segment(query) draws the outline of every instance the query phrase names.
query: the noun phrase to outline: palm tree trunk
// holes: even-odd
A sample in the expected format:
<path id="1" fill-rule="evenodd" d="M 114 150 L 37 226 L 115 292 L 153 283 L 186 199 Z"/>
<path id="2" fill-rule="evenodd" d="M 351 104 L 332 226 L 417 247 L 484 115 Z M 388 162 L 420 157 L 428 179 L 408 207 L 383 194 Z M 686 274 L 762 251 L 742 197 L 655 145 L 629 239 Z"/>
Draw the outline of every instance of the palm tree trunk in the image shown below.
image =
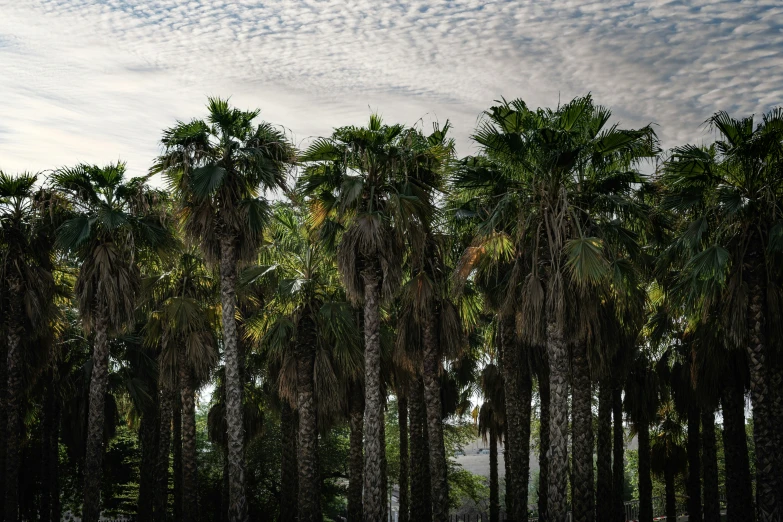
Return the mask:
<path id="1" fill-rule="evenodd" d="M 61 418 L 61 410 L 59 401 L 55 399 L 53 403 L 53 408 L 52 413 L 53 423 L 51 437 L 49 441 L 50 447 L 49 453 L 50 457 L 48 475 L 51 491 L 51 503 L 50 518 L 48 522 L 61 522 L 61 510 L 59 473 L 59 437 Z"/>
<path id="2" fill-rule="evenodd" d="M 587 357 L 587 342 L 578 342 L 574 347 L 572 367 L 573 375 L 572 398 L 573 406 L 572 439 L 573 453 L 572 459 L 573 471 L 573 520 L 577 522 L 594 522 L 594 496 L 593 453 L 594 442 L 592 420 L 592 394 L 590 372 Z"/>
<path id="3" fill-rule="evenodd" d="M 622 388 L 616 383 L 612 391 L 613 436 L 613 470 L 612 493 L 612 520 L 615 522 L 625 522 L 624 493 L 624 439 L 625 435 L 624 430 L 622 412 Z"/>
<path id="4" fill-rule="evenodd" d="M 399 394 L 397 403 L 398 407 L 398 412 L 400 456 L 399 467 L 399 513 L 398 522 L 408 522 L 410 505 L 409 498 L 409 470 L 408 425 L 408 404 L 406 395 Z"/>
<path id="5" fill-rule="evenodd" d="M 783 475 L 783 429 L 779 428 L 783 425 L 783 369 L 779 357 L 774 360 L 770 366 L 771 413 L 771 423 L 775 428 L 773 432 L 775 436 L 775 470 L 774 475 L 777 480 L 777 488 L 778 494 L 777 503 L 779 511 L 783 511 Z"/>
<path id="6" fill-rule="evenodd" d="M 363 392 L 356 386 L 349 400 L 350 414 L 349 482 L 348 489 L 348 522 L 363 522 L 362 492 L 363 486 L 363 414 L 364 407 Z"/>
<path id="7" fill-rule="evenodd" d="M 238 342 L 238 335 L 235 314 L 236 303 L 237 257 L 234 237 L 221 237 L 220 275 L 224 354 L 225 364 L 226 411 L 228 456 L 229 504 L 229 522 L 248 522 L 248 508 L 245 493 L 244 427 L 242 397 L 242 373 Z"/>
<path id="8" fill-rule="evenodd" d="M 4 517 L 5 509 L 6 473 L 7 473 L 6 462 L 8 431 L 7 386 L 8 388 L 8 361 L 7 336 L 0 337 L 0 472 L 0 517 Z"/>
<path id="9" fill-rule="evenodd" d="M 499 522 L 500 507 L 499 504 L 499 489 L 498 466 L 497 435 L 497 431 L 494 419 L 490 424 L 489 442 L 490 446 L 490 454 L 489 458 L 490 464 L 490 478 L 489 482 L 490 494 L 490 522 Z"/>
<path id="10" fill-rule="evenodd" d="M 297 361 L 297 407 L 299 419 L 298 441 L 297 448 L 298 452 L 299 486 L 298 518 L 299 522 L 320 522 L 322 519 L 320 497 L 320 473 L 318 463 L 318 446 L 317 415 L 314 390 L 315 338 L 315 324 L 309 316 L 305 316 L 300 320 L 296 351 Z"/>
<path id="11" fill-rule="evenodd" d="M 599 398 L 597 432 L 597 465 L 596 518 L 599 522 L 611 520 L 612 484 L 612 436 L 611 411 L 612 407 L 611 386 L 608 379 L 602 379 L 599 385 Z"/>
<path id="12" fill-rule="evenodd" d="M 506 435 L 508 439 L 509 453 L 505 455 L 510 473 L 505 477 L 510 495 L 507 503 L 511 509 L 508 514 L 514 521 L 527 522 L 527 484 L 529 473 L 530 396 L 529 372 L 526 357 L 523 361 L 516 338 L 515 325 L 513 315 L 502 318 L 501 340 L 502 344 L 502 366 L 505 390 L 506 422 Z"/>
<path id="13" fill-rule="evenodd" d="M 281 445 L 282 449 L 281 462 L 281 487 L 280 510 L 280 520 L 295 520 L 297 515 L 298 484 L 297 439 L 298 429 L 296 419 L 296 415 L 287 401 L 283 400 L 281 406 Z"/>
<path id="14" fill-rule="evenodd" d="M 766 275 L 762 262 L 751 262 L 746 272 L 748 283 L 749 303 L 748 316 L 749 340 L 747 351 L 749 361 L 751 389 L 751 401 L 753 408 L 753 432 L 755 444 L 756 493 L 758 517 L 759 522 L 779 522 L 780 512 L 777 503 L 777 482 L 775 474 L 775 436 L 771 417 L 770 392 L 768 378 L 768 367 L 764 281 Z M 750 246 L 748 258 L 761 258 L 762 254 L 759 246 Z"/>
<path id="15" fill-rule="evenodd" d="M 719 485 L 717 457 L 716 434 L 714 412 L 705 408 L 702 411 L 702 449 L 704 484 L 704 518 L 705 522 L 720 520 L 720 508 Z"/>
<path id="16" fill-rule="evenodd" d="M 95 322 L 94 327 L 95 333 L 89 394 L 88 430 L 86 446 L 84 478 L 83 522 L 98 522 L 101 508 L 100 492 L 101 488 L 104 450 L 103 446 L 105 414 L 105 398 L 108 386 L 109 345 L 108 340 L 108 318 L 103 300 L 99 295 L 97 301 Z"/>
<path id="17" fill-rule="evenodd" d="M 639 499 L 639 522 L 652 522 L 653 518 L 652 493 L 650 433 L 648 423 L 643 423 L 637 427 L 638 447 Z"/>
<path id="18" fill-rule="evenodd" d="M 432 498 L 433 522 L 447 522 L 449 510 L 447 474 L 442 418 L 442 412 L 440 392 L 440 359 L 436 331 L 435 316 L 426 319 L 423 328 L 423 342 L 424 346 L 423 365 L 424 396 L 426 408 Z"/>
<path id="19" fill-rule="evenodd" d="M 22 429 L 21 404 L 22 384 L 22 328 L 20 327 L 22 315 L 20 298 L 11 298 L 11 309 L 9 315 L 7 338 L 7 398 L 5 414 L 7 414 L 6 461 L 5 473 L 6 477 L 5 502 L 5 522 L 17 522 L 19 518 L 19 481 L 20 459 L 20 436 Z M 21 283 L 14 280 L 10 284 L 10 296 L 21 296 Z"/>
<path id="20" fill-rule="evenodd" d="M 142 413 L 139 430 L 139 439 L 141 447 L 141 455 L 139 489 L 137 513 L 139 520 L 153 520 L 154 507 L 155 475 L 155 467 L 157 459 L 157 434 L 158 430 L 157 413 L 157 399 L 155 405 Z M 157 396 L 157 390 L 154 395 Z"/>
<path id="21" fill-rule="evenodd" d="M 58 453 L 57 449 L 59 421 L 52 372 L 48 370 L 46 378 L 47 386 L 42 410 L 41 443 L 41 479 L 40 520 L 49 522 L 52 518 L 54 503 L 54 497 L 59 495 L 59 489 L 55 483 L 56 473 L 51 472 L 57 467 Z"/>
<path id="22" fill-rule="evenodd" d="M 160 383 L 160 399 L 158 433 L 158 452 L 156 461 L 155 509 L 155 522 L 165 522 L 168 518 L 169 478 L 170 455 L 171 449 L 171 435 L 173 411 L 173 391 L 167 383 Z"/>
<path id="23" fill-rule="evenodd" d="M 744 414 L 745 404 L 744 395 L 737 387 L 735 383 L 728 383 L 722 390 L 723 435 L 725 462 L 727 506 L 727 520 L 734 522 L 752 522 L 754 518 L 753 501 Z"/>
<path id="24" fill-rule="evenodd" d="M 505 518 L 509 516 L 513 510 L 513 496 L 511 490 L 512 487 L 510 478 L 513 474 L 511 467 L 511 459 L 508 457 L 511 453 L 509 446 L 509 440 L 507 435 L 503 440 L 504 448 L 504 498 Z"/>
<path id="25" fill-rule="evenodd" d="M 562 324 L 550 321 L 547 325 L 547 353 L 549 361 L 550 403 L 550 437 L 547 516 L 549 521 L 558 522 L 565 520 L 566 516 L 566 491 L 568 476 L 568 352 L 564 337 Z"/>
<path id="26" fill-rule="evenodd" d="M 363 507 L 365 520 L 382 521 L 386 497 L 383 485 L 383 476 L 382 464 L 385 447 L 382 435 L 382 425 L 384 421 L 383 403 L 381 395 L 380 354 L 380 321 L 379 282 L 374 270 L 368 269 L 363 272 L 364 286 L 364 324 L 365 346 L 365 402 L 364 425 L 365 454 L 364 467 L 364 500 Z"/>
<path id="27" fill-rule="evenodd" d="M 384 493 L 382 508 L 381 518 L 385 521 L 389 520 L 389 515 L 390 491 L 388 481 L 388 463 L 385 450 L 386 438 L 386 434 L 385 430 L 386 426 L 385 421 L 385 415 L 384 417 L 384 422 L 380 425 L 381 429 L 381 438 L 384 450 L 382 453 L 381 468 L 381 488 Z M 382 392 L 384 398 L 383 402 L 384 404 L 383 409 L 385 414 L 385 404 L 386 402 L 385 397 Z"/>
<path id="28" fill-rule="evenodd" d="M 423 383 L 418 379 L 413 381 L 409 387 L 410 447 L 410 468 L 411 480 L 410 513 L 409 520 L 414 521 L 419 519 L 428 520 L 424 517 L 429 503 L 429 485 L 426 481 L 425 474 L 427 469 L 428 453 L 426 449 L 426 433 L 425 422 L 426 416 L 423 395 Z"/>
<path id="29" fill-rule="evenodd" d="M 696 406 L 692 405 L 688 408 L 687 419 L 687 436 L 686 447 L 688 462 L 688 474 L 686 484 L 686 488 L 688 496 L 688 504 L 689 522 L 701 522 L 701 470 L 700 451 L 701 447 L 700 438 L 700 409 Z"/>
<path id="30" fill-rule="evenodd" d="M 173 522 L 181 522 L 183 515 L 183 476 L 184 472 L 183 467 L 183 420 L 182 385 L 180 380 L 180 388 L 179 393 L 174 393 L 173 406 L 173 413 L 172 432 L 173 442 L 172 446 L 173 468 L 173 494 L 174 498 L 173 509 Z M 197 510 L 197 504 L 194 504 L 190 509 Z M 183 357 L 180 361 L 184 360 L 184 352 Z"/>
<path id="31" fill-rule="evenodd" d="M 199 519 L 198 498 L 198 487 L 196 433 L 195 389 L 192 377 L 185 363 L 186 362 L 184 346 L 180 350 L 179 379 L 181 394 L 181 467 L 182 471 L 181 480 L 181 512 L 183 522 L 195 522 Z"/>
<path id="32" fill-rule="evenodd" d="M 539 475 L 538 506 L 539 522 L 547 522 L 550 520 L 547 515 L 549 466 L 550 430 L 549 423 L 550 425 L 550 387 L 548 364 L 546 360 L 539 370 L 539 376 L 538 380 L 540 409 L 539 418 Z"/>
<path id="33" fill-rule="evenodd" d="M 664 474 L 665 484 L 665 506 L 666 520 L 677 520 L 675 489 L 675 472 L 672 463 L 667 462 Z"/>

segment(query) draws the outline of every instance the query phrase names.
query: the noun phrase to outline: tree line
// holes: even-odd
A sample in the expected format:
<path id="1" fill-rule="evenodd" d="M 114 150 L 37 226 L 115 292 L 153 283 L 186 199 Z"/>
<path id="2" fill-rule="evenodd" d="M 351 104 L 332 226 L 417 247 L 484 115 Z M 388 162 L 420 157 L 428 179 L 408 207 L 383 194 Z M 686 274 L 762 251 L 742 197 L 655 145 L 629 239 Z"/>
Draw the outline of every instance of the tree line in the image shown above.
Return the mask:
<path id="1" fill-rule="evenodd" d="M 781 317 L 783 297 L 783 109 L 738 119 L 720 111 L 704 122 L 715 142 L 662 150 L 653 125 L 631 130 L 612 123 L 611 112 L 587 95 L 553 108 L 529 108 L 523 100 L 501 101 L 483 113 L 471 137 L 477 153 L 458 158 L 448 122 L 426 129 L 385 122 L 374 113 L 365 126 L 342 126 L 299 151 L 284 130 L 218 98 L 209 99 L 206 118 L 176 123 L 161 134 L 160 153 L 146 177 L 128 178 L 124 163 L 60 167 L 42 174 L 0 174 L 1 322 L 0 361 L 0 487 L 3 521 L 60 520 L 67 489 L 85 522 L 98 522 L 113 478 L 106 454 L 121 427 L 139 447 L 137 520 L 206 521 L 208 497 L 198 469 L 209 464 L 198 438 L 207 433 L 221 464 L 220 520 L 322 521 L 342 512 L 350 521 L 388 521 L 392 474 L 397 485 L 399 521 L 446 521 L 455 504 L 449 431 L 471 412 L 490 447 L 489 520 L 546 521 L 625 521 L 625 440 L 637 439 L 639 521 L 652 522 L 654 481 L 663 484 L 667 518 L 677 518 L 677 491 L 683 481 L 690 521 L 719 520 L 723 494 L 729 521 L 779 521 L 783 499 L 783 373 Z M 273 501 L 258 509 L 247 463 L 257 450 L 280 467 Z M 327 477 L 323 445 L 337 431 L 345 431 L 344 473 Z M 387 460 L 387 420 L 394 409 L 397 463 Z M 213 389 L 206 419 L 199 420 L 197 393 L 209 384 Z M 536 451 L 541 472 L 531 481 L 530 451 Z M 504 455 L 505 483 L 497 479 L 500 447 Z M 250 448 L 252 440 L 269 440 L 274 426 L 275 444 Z M 753 407 L 746 438 L 746 398 Z M 163 189 L 149 182 L 160 175 Z"/>

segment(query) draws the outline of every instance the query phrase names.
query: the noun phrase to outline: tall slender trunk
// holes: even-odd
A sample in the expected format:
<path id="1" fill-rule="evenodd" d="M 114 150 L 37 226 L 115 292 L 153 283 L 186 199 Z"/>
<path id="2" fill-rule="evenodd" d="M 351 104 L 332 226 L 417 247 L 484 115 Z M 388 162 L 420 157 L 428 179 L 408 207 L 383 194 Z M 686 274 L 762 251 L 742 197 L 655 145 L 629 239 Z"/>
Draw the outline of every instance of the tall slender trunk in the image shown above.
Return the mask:
<path id="1" fill-rule="evenodd" d="M 689 522 L 701 522 L 701 468 L 700 451 L 701 447 L 700 436 L 700 409 L 696 406 L 692 405 L 688 408 L 687 419 L 687 436 L 686 447 L 688 463 L 688 473 L 686 483 L 686 489 L 688 496 L 688 504 Z"/>
<path id="2" fill-rule="evenodd" d="M 198 499 L 198 484 L 196 436 L 195 388 L 192 376 L 186 363 L 186 354 L 183 346 L 180 350 L 180 361 L 178 373 L 181 393 L 181 467 L 182 471 L 181 478 L 181 512 L 183 522 L 195 522 L 199 519 Z"/>
<path id="3" fill-rule="evenodd" d="M 665 487 L 665 508 L 666 520 L 677 520 L 675 489 L 675 473 L 672 463 L 667 462 L 664 473 Z"/>
<path id="4" fill-rule="evenodd" d="M 408 424 L 408 405 L 407 398 L 404 394 L 399 394 L 397 403 L 398 407 L 399 439 L 400 448 L 399 465 L 400 469 L 399 474 L 399 513 L 398 522 L 408 522 L 410 505 L 409 496 L 409 469 Z"/>
<path id="5" fill-rule="evenodd" d="M 384 493 L 384 500 L 382 504 L 382 510 L 381 517 L 384 521 L 389 520 L 389 514 L 390 492 L 388 480 L 388 462 L 385 450 L 386 439 L 385 424 L 385 414 L 384 417 L 384 421 L 380 426 L 381 430 L 381 440 L 383 444 L 384 451 L 382 452 L 381 467 L 381 488 Z M 385 413 L 385 396 L 382 392 L 384 399 L 384 415 Z"/>
<path id="6" fill-rule="evenodd" d="M 40 520 L 48 522 L 52 519 L 54 503 L 54 497 L 59 495 L 59 489 L 54 482 L 56 477 L 51 471 L 57 466 L 58 453 L 57 448 L 59 421 L 56 403 L 55 390 L 52 371 L 48 371 L 46 378 L 47 386 L 44 399 L 42 414 L 41 445 L 41 486 L 40 509 Z"/>
<path id="7" fill-rule="evenodd" d="M 173 507 L 173 522 L 181 522 L 183 517 L 183 476 L 184 472 L 183 451 L 183 410 L 182 395 L 183 391 L 181 381 L 179 393 L 174 393 L 173 404 L 173 412 L 172 431 L 173 445 L 172 443 L 173 493 L 174 500 Z M 197 504 L 188 507 L 197 514 Z M 195 459 L 192 464 L 195 466 Z M 183 357 L 180 361 L 184 360 L 184 353 Z M 193 442 L 195 447 L 195 438 Z M 195 419 L 193 421 L 195 425 Z"/>
<path id="8" fill-rule="evenodd" d="M 526 358 L 523 359 L 517 340 L 514 317 L 508 316 L 502 319 L 501 341 L 502 345 L 502 368 L 504 381 L 506 406 L 506 434 L 509 442 L 508 446 L 509 452 L 503 457 L 508 460 L 510 474 L 505 477 L 510 495 L 507 501 L 511 510 L 508 514 L 514 521 L 527 522 L 527 480 L 529 473 L 529 420 L 530 414 L 529 385 L 529 370 Z"/>
<path id="9" fill-rule="evenodd" d="M 426 418 L 423 394 L 423 385 L 419 378 L 409 385 L 410 449 L 410 471 L 411 477 L 410 516 L 410 521 L 423 520 L 429 504 L 429 485 L 425 479 L 428 457 L 428 453 L 426 449 L 426 431 L 425 426 Z"/>
<path id="10" fill-rule="evenodd" d="M 511 491 L 512 486 L 510 478 L 513 474 L 511 463 L 509 456 L 511 453 L 509 446 L 509 440 L 507 435 L 503 440 L 504 448 L 504 505 L 506 517 L 510 516 L 513 510 L 513 495 Z"/>
<path id="11" fill-rule="evenodd" d="M 749 265 L 745 271 L 747 279 L 749 299 L 748 317 L 749 339 L 747 350 L 750 371 L 751 395 L 754 422 L 753 427 L 755 446 L 756 491 L 758 518 L 759 522 L 779 522 L 780 512 L 777 502 L 777 479 L 775 475 L 775 436 L 771 416 L 768 364 L 765 302 L 765 272 L 762 259 L 763 254 L 758 241 L 754 241 L 749 248 Z"/>
<path id="12" fill-rule="evenodd" d="M 139 430 L 139 439 L 141 447 L 141 458 L 137 515 L 139 520 L 153 520 L 154 513 L 155 471 L 158 451 L 157 446 L 158 431 L 157 410 L 157 390 L 153 390 L 156 398 L 153 406 L 144 411 L 141 418 Z"/>
<path id="13" fill-rule="evenodd" d="M 238 335 L 235 314 L 236 303 L 237 257 L 236 246 L 233 237 L 225 236 L 221 238 L 220 277 L 224 356 L 225 364 L 226 412 L 228 455 L 229 504 L 229 522 L 248 522 L 248 508 L 245 493 L 245 469 L 244 446 L 245 435 L 243 417 L 242 392 L 242 373 L 238 342 Z"/>
<path id="14" fill-rule="evenodd" d="M 744 414 L 745 406 L 744 395 L 734 382 L 728 384 L 722 390 L 723 437 L 725 461 L 727 506 L 727 520 L 734 522 L 752 522 L 754 518 L 753 501 Z"/>
<path id="15" fill-rule="evenodd" d="M 778 355 L 770 366 L 771 415 L 771 423 L 775 427 L 773 431 L 775 438 L 774 445 L 775 449 L 774 462 L 775 469 L 773 473 L 777 480 L 777 504 L 779 512 L 779 516 L 783 515 L 783 429 L 780 428 L 783 426 L 783 368 L 781 365 L 779 347 L 778 349 Z"/>
<path id="16" fill-rule="evenodd" d="M 624 493 L 624 440 L 625 436 L 623 423 L 622 408 L 622 387 L 616 383 L 612 393 L 613 435 L 613 465 L 612 498 L 612 520 L 615 522 L 625 522 Z"/>
<path id="17" fill-rule="evenodd" d="M 363 392 L 358 386 L 354 386 L 354 390 L 349 400 L 350 414 L 349 482 L 348 489 L 348 522 L 361 522 L 363 518 L 362 493 L 364 480 L 363 445 L 363 419 L 364 403 Z"/>
<path id="18" fill-rule="evenodd" d="M 548 522 L 547 508 L 548 500 L 547 495 L 548 489 L 550 436 L 549 431 L 550 417 L 549 413 L 550 397 L 550 387 L 548 361 L 546 357 L 543 363 L 543 367 L 539 369 L 539 378 L 538 378 L 540 410 L 539 419 L 540 423 L 539 440 L 539 481 L 538 500 L 539 522 Z"/>
<path id="19" fill-rule="evenodd" d="M 568 476 L 568 351 L 564 338 L 563 325 L 556 322 L 548 322 L 547 327 L 547 350 L 549 362 L 550 400 L 550 438 L 547 515 L 549 521 L 558 522 L 565 520 L 567 504 L 566 491 Z"/>
<path id="20" fill-rule="evenodd" d="M 704 484 L 704 521 L 707 522 L 720 520 L 720 506 L 719 485 L 717 455 L 716 436 L 714 412 L 706 408 L 702 410 L 701 418 L 702 422 L 702 449 Z"/>
<path id="21" fill-rule="evenodd" d="M 95 333 L 89 394 L 88 432 L 87 436 L 84 473 L 83 522 L 98 522 L 101 508 L 101 502 L 100 493 L 102 480 L 104 444 L 105 398 L 108 387 L 109 346 L 108 339 L 108 323 L 107 310 L 99 291 L 96 308 L 94 329 Z"/>
<path id="22" fill-rule="evenodd" d="M 499 522 L 500 507 L 499 504 L 499 489 L 498 466 L 497 431 L 494 420 L 490 421 L 489 437 L 490 453 L 489 457 L 490 467 L 490 478 L 489 482 L 490 496 L 490 522 Z"/>
<path id="23" fill-rule="evenodd" d="M 384 422 L 383 401 L 381 395 L 380 354 L 380 321 L 379 282 L 374 270 L 370 268 L 362 274 L 364 281 L 364 324 L 365 346 L 365 402 L 364 425 L 365 454 L 364 469 L 364 491 L 363 516 L 366 521 L 382 521 L 386 500 L 386 493 L 383 486 L 382 464 L 385 447 L 382 435 L 382 426 Z"/>
<path id="24" fill-rule="evenodd" d="M 298 509 L 298 522 L 320 522 L 322 519 L 320 497 L 320 475 L 318 459 L 318 447 L 317 414 L 314 389 L 315 339 L 315 324 L 309 315 L 305 315 L 299 323 L 296 351 L 297 361 L 297 407 L 299 418 L 298 443 L 299 494 Z"/>
<path id="25" fill-rule="evenodd" d="M 612 484 L 612 428 L 611 417 L 612 405 L 611 386 L 609 379 L 605 378 L 600 381 L 599 390 L 598 420 L 597 427 L 597 472 L 596 495 L 596 518 L 598 522 L 611 520 Z"/>
<path id="26" fill-rule="evenodd" d="M 162 382 L 160 386 L 160 397 L 158 433 L 158 452 L 156 460 L 155 506 L 155 522 L 165 522 L 168 518 L 169 478 L 169 472 L 171 445 L 171 438 L 174 392 L 169 384 Z"/>
<path id="27" fill-rule="evenodd" d="M 424 394 L 426 410 L 432 498 L 433 522 L 447 522 L 449 510 L 447 474 L 445 450 L 443 435 L 442 412 L 440 390 L 440 368 L 439 345 L 436 335 L 436 319 L 433 315 L 427 318 L 423 327 L 423 342 L 424 346 L 423 367 Z"/>
<path id="28" fill-rule="evenodd" d="M 594 444 L 591 400 L 592 402 L 592 391 L 589 364 L 587 358 L 587 342 L 579 342 L 574 345 L 574 353 L 572 361 L 573 380 L 572 393 L 573 418 L 572 427 L 572 438 L 573 454 L 572 458 L 573 474 L 573 520 L 577 522 L 594 522 L 594 496 L 593 452 Z"/>
<path id="29" fill-rule="evenodd" d="M 639 522 L 652 522 L 653 518 L 652 493 L 651 462 L 651 450 L 649 424 L 645 422 L 637 426 L 638 450 L 639 496 Z"/>
<path id="30" fill-rule="evenodd" d="M 8 368 L 8 364 L 7 335 L 0 338 L 0 517 L 4 517 L 5 509 L 6 475 L 7 471 L 6 462 L 8 431 L 8 410 L 7 406 Z"/>
<path id="31" fill-rule="evenodd" d="M 5 472 L 6 488 L 4 492 L 5 496 L 5 522 L 17 522 L 19 518 L 19 481 L 20 459 L 20 442 L 22 427 L 21 405 L 22 383 L 22 332 L 21 323 L 22 319 L 21 285 L 16 279 L 9 283 L 11 299 L 7 332 L 7 391 L 6 410 L 7 418 L 6 445 L 6 465 Z"/>
<path id="32" fill-rule="evenodd" d="M 280 520 L 295 520 L 297 515 L 298 484 L 297 437 L 298 430 L 295 413 L 287 401 L 283 399 L 281 407 L 281 445 L 282 449 L 281 462 L 281 487 L 280 510 Z"/>
<path id="33" fill-rule="evenodd" d="M 50 518 L 48 522 L 61 522 L 61 511 L 59 471 L 59 437 L 61 418 L 61 409 L 59 401 L 55 399 L 52 412 L 53 423 L 51 435 L 49 440 L 50 448 L 49 452 L 50 456 L 48 475 L 52 494 L 51 503 Z"/>

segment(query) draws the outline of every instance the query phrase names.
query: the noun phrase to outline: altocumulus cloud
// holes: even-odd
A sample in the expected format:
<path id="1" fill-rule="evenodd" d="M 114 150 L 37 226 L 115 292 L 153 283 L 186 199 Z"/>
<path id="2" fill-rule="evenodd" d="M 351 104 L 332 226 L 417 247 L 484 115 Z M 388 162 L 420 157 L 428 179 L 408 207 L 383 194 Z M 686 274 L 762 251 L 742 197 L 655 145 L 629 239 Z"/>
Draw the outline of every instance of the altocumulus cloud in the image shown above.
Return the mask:
<path id="1" fill-rule="evenodd" d="M 783 102 L 783 4 L 778 0 L 725 1 L 607 0 L 589 2 L 572 0 L 452 1 L 304 0 L 232 1 L 0 0 L 0 168 L 10 171 L 44 169 L 80 161 L 104 162 L 123 158 L 135 174 L 144 174 L 156 152 L 161 129 L 176 121 L 202 114 L 206 95 L 229 95 L 241 107 L 261 107 L 264 119 L 286 125 L 299 142 L 329 132 L 332 126 L 365 121 L 370 108 L 380 110 L 386 119 L 410 123 L 452 119 L 461 153 L 472 151 L 468 137 L 480 111 L 500 97 L 521 97 L 532 105 L 553 105 L 589 90 L 627 126 L 657 122 L 666 147 L 687 140 L 708 140 L 699 124 L 720 108 L 738 114 L 760 113 Z"/>

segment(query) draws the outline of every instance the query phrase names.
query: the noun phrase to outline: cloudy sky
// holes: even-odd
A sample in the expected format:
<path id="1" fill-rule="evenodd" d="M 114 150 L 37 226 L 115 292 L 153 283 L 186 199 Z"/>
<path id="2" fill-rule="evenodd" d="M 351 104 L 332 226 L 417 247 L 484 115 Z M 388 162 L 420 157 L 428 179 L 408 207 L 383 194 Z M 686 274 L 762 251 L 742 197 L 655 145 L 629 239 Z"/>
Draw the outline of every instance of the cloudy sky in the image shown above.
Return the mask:
<path id="1" fill-rule="evenodd" d="M 286 126 L 300 145 L 338 125 L 364 122 L 373 108 L 387 119 L 407 123 L 452 120 L 461 155 L 472 152 L 469 136 L 479 113 L 497 99 L 521 97 L 532 106 L 550 106 L 590 90 L 599 102 L 612 107 L 616 118 L 628 127 L 656 122 L 665 146 L 709 139 L 700 124 L 720 108 L 739 115 L 758 114 L 783 103 L 783 3 L 779 0 L 718 1 L 616 0 L 518 0 L 504 1 L 454 0 L 148 0 L 0 0 L 0 170 L 42 170 L 82 161 L 98 163 L 124 159 L 134 174 L 144 174 L 156 154 L 161 130 L 178 120 L 202 116 L 207 95 L 229 96 L 240 108 L 261 108 L 263 119 Z"/>

